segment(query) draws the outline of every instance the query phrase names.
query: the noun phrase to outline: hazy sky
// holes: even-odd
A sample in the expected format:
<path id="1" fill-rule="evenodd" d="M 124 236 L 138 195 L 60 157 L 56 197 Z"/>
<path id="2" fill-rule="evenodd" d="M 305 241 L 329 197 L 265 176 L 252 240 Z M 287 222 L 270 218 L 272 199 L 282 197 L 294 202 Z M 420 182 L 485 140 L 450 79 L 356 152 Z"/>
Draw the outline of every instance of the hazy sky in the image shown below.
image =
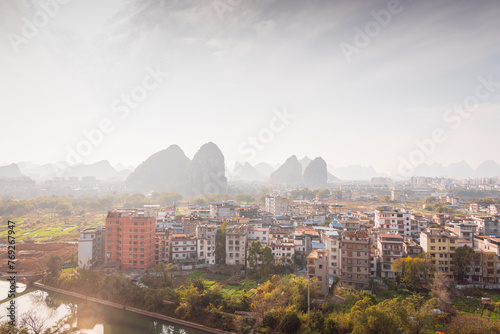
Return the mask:
<path id="1" fill-rule="evenodd" d="M 178 144 L 190 158 L 202 144 L 213 140 L 229 160 L 280 163 L 291 155 L 321 157 L 334 166 L 371 165 L 380 171 L 396 171 L 401 157 L 406 159 L 418 149 L 416 141 L 427 140 L 425 162 L 450 163 L 465 160 L 474 167 L 487 158 L 500 163 L 497 148 L 500 142 L 500 4 L 496 1 L 401 1 L 193 0 L 100 1 L 96 0 L 16 1 L 0 0 L 0 98 L 2 129 L 0 133 L 0 164 L 27 161 L 42 163 L 67 160 L 69 150 L 81 151 L 80 158 L 87 163 L 108 159 L 112 164 L 137 165 L 152 154 L 173 144 Z M 442 129 L 438 144 L 428 143 L 435 129 Z M 461 108 L 449 110 L 454 105 L 468 103 L 470 112 Z M 88 143 L 84 132 L 94 134 L 94 144 Z M 100 125 L 106 132 L 102 137 L 95 131 Z"/>

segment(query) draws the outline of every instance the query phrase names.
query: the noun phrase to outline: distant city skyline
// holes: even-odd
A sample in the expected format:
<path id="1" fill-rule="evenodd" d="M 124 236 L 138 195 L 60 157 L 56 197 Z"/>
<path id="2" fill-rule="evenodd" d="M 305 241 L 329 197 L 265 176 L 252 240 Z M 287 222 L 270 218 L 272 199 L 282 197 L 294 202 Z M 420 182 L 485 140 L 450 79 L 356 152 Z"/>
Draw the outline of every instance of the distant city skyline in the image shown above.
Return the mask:
<path id="1" fill-rule="evenodd" d="M 281 164 L 290 156 L 314 158 L 320 156 L 334 167 L 354 165 L 372 166 L 379 172 L 397 172 L 403 160 L 447 165 L 465 160 L 473 169 L 486 160 L 500 161 L 494 153 L 500 141 L 500 62 L 500 8 L 495 1 L 443 1 L 427 2 L 405 1 L 250 1 L 146 0 L 138 2 L 75 0 L 50 6 L 34 1 L 0 3 L 0 72 L 0 101 L 3 129 L 0 133 L 0 161 L 4 164 L 27 161 L 39 164 L 68 160 L 69 152 L 77 152 L 85 164 L 107 159 L 113 165 L 136 166 L 156 152 L 177 143 L 190 159 L 204 143 L 213 142 L 219 146 L 227 161 Z"/>

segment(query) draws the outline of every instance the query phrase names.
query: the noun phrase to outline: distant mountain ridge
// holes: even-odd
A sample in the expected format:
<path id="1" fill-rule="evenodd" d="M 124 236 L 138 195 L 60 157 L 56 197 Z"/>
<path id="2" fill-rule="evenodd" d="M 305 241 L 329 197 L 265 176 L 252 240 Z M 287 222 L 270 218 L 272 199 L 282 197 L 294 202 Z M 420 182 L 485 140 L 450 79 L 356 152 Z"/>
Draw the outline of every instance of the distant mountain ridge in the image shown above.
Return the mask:
<path id="1" fill-rule="evenodd" d="M 22 162 L 18 164 L 22 174 L 36 180 L 42 180 L 51 179 L 55 177 L 77 177 L 79 178 L 88 176 L 92 176 L 102 180 L 108 179 L 109 180 L 124 180 L 132 171 L 126 168 L 118 171 L 106 160 L 102 160 L 91 164 L 77 164 L 68 166 L 65 162 L 58 163 L 39 165 L 29 162 Z"/>
<path id="2" fill-rule="evenodd" d="M 299 185 L 303 183 L 302 170 L 302 166 L 301 164 L 295 155 L 293 155 L 286 160 L 281 166 L 270 175 L 270 181 L 273 183 L 277 183 L 289 185 Z"/>
<path id="3" fill-rule="evenodd" d="M 419 165 L 410 172 L 410 176 L 440 177 L 463 178 L 499 177 L 500 177 L 500 165 L 492 160 L 485 160 L 475 170 L 465 161 L 463 161 L 444 166 L 438 163 L 427 164 L 425 163 Z"/>
<path id="4" fill-rule="evenodd" d="M 21 171 L 18 165 L 14 163 L 9 165 L 0 167 L 0 178 L 17 178 L 25 176 L 21 173 Z"/>
<path id="5" fill-rule="evenodd" d="M 183 181 L 179 182 L 178 178 L 188 178 L 187 174 L 192 162 L 176 144 L 153 155 L 136 168 L 128 167 L 118 163 L 113 166 L 106 160 L 90 164 L 79 164 L 67 166 L 66 162 L 51 163 L 42 165 L 38 165 L 31 162 L 20 162 L 0 167 L 0 178 L 28 177 L 37 181 L 49 180 L 55 177 L 78 177 L 93 176 L 100 180 L 125 181 L 125 185 L 133 189 L 151 190 L 168 188 L 183 192 L 190 191 Z M 306 156 L 299 160 L 294 154 L 284 164 L 278 165 L 262 162 L 253 165 L 248 162 L 236 162 L 232 168 L 227 169 L 229 181 L 262 182 L 269 182 L 298 185 L 304 185 L 316 181 L 306 180 L 312 175 L 305 176 L 305 172 L 313 161 Z M 456 162 L 446 166 L 438 163 L 427 164 L 423 163 L 412 169 L 407 177 L 413 176 L 467 178 L 500 177 L 500 165 L 492 160 L 485 160 L 474 169 L 465 161 Z M 223 188 L 227 185 L 227 178 L 220 173 L 227 170 L 221 164 L 224 160 L 223 154 L 215 144 L 209 142 L 203 151 L 203 158 L 199 157 L 198 169 L 203 169 L 200 164 L 207 163 L 211 172 L 210 178 L 218 180 L 207 185 L 207 175 L 203 176 L 198 172 L 198 177 L 193 170 L 190 175 L 194 182 L 205 182 L 204 188 L 217 184 Z M 402 175 L 379 174 L 372 166 L 353 165 L 342 167 L 337 167 L 327 164 L 327 183 L 343 180 L 369 180 L 375 177 L 387 176 L 397 178 Z M 145 174 L 160 175 L 150 178 Z M 141 178 L 136 180 L 138 174 L 144 174 Z M 145 166 L 140 166 L 150 160 Z M 153 168 L 150 163 L 157 166 Z"/>
<path id="6" fill-rule="evenodd" d="M 166 149 L 155 153 L 138 166 L 129 176 L 125 182 L 125 186 L 131 190 L 146 192 L 154 191 L 163 192 L 167 191 L 176 192 L 188 195 L 194 195 L 218 193 L 223 193 L 227 191 L 227 180 L 225 174 L 225 167 L 224 156 L 216 144 L 210 142 L 202 146 L 191 160 L 186 156 L 180 147 L 176 145 L 172 145 Z"/>

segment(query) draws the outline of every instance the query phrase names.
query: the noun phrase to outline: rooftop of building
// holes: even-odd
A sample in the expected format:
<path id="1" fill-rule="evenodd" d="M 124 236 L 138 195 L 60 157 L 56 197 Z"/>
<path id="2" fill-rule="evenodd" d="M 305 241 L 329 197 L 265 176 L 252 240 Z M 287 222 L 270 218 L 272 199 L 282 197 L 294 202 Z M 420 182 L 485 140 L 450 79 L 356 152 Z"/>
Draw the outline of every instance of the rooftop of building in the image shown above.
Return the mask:
<path id="1" fill-rule="evenodd" d="M 313 249 L 325 249 L 325 245 L 323 243 L 317 242 L 311 242 L 311 245 Z"/>
<path id="2" fill-rule="evenodd" d="M 403 241 L 403 237 L 401 235 L 393 234 L 381 234 L 378 236 L 382 239 L 393 239 Z"/>
<path id="3" fill-rule="evenodd" d="M 313 250 L 307 257 L 307 259 L 319 259 L 321 254 L 322 256 L 328 252 L 326 249 L 316 249 L 318 250 Z"/>

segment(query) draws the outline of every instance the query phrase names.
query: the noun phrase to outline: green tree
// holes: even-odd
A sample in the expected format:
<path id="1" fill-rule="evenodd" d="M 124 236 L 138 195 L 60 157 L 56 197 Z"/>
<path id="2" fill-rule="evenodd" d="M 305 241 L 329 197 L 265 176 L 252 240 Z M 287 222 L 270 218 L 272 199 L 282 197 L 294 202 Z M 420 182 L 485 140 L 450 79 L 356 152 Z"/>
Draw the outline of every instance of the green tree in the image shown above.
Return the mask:
<path id="1" fill-rule="evenodd" d="M 227 224 L 225 221 L 219 228 L 216 233 L 216 244 L 215 255 L 216 263 L 219 264 L 225 264 L 226 256 L 226 234 Z"/>
<path id="2" fill-rule="evenodd" d="M 251 203 L 255 202 L 255 197 L 251 195 L 247 194 L 241 194 L 236 196 L 236 200 L 241 203 Z"/>
<path id="3" fill-rule="evenodd" d="M 261 253 L 261 249 L 262 249 L 260 241 L 252 241 L 248 249 L 248 254 L 247 258 L 249 265 L 253 270 L 257 264 L 258 258 Z"/>
<path id="4" fill-rule="evenodd" d="M 181 194 L 174 192 L 164 192 L 158 195 L 158 204 L 159 204 L 164 207 L 171 207 L 173 206 L 175 202 L 182 200 L 183 196 Z"/>
<path id="5" fill-rule="evenodd" d="M 398 325 L 390 310 L 389 300 L 386 300 L 374 306 L 371 298 L 366 297 L 358 302 L 352 308 L 349 316 L 353 324 L 353 334 L 366 334 L 389 333 L 397 333 L 398 329 Z"/>
<path id="6" fill-rule="evenodd" d="M 397 259 L 393 262 L 392 267 L 392 271 L 398 272 L 402 274 L 402 281 L 409 289 L 416 290 L 422 287 L 422 285 L 427 285 L 431 283 L 432 275 L 435 271 L 435 266 L 430 259 L 422 257 L 407 257 L 405 258 Z"/>
<path id="7" fill-rule="evenodd" d="M 326 199 L 329 198 L 330 194 L 330 191 L 328 189 L 325 189 L 318 191 L 316 195 L 317 196 L 322 199 Z"/>
<path id="8" fill-rule="evenodd" d="M 325 334 L 340 334 L 339 326 L 337 324 L 334 319 L 330 318 L 327 318 L 325 321 L 323 332 Z"/>
<path id="9" fill-rule="evenodd" d="M 500 325 L 498 322 L 491 319 L 475 315 L 464 315 L 460 314 L 451 318 L 451 320 L 443 329 L 444 332 L 448 334 L 493 334 L 500 333 Z"/>
<path id="10" fill-rule="evenodd" d="M 73 207 L 71 203 L 67 202 L 60 202 L 55 206 L 55 210 L 60 214 L 65 216 L 69 216 L 71 213 L 73 209 Z"/>
<path id="11" fill-rule="evenodd" d="M 471 266 L 474 260 L 477 255 L 471 247 L 465 245 L 460 247 L 456 248 L 453 258 L 453 263 L 452 270 L 457 279 L 458 282 L 464 282 L 467 268 Z"/>
<path id="12" fill-rule="evenodd" d="M 262 273 L 263 275 L 267 275 L 270 271 L 274 264 L 274 256 L 273 256 L 271 248 L 267 246 L 263 248 L 262 253 Z"/>
<path id="13" fill-rule="evenodd" d="M 53 255 L 48 259 L 46 264 L 51 277 L 53 278 L 57 278 L 59 277 L 61 272 L 62 272 L 62 265 L 63 261 L 61 257 L 58 255 Z"/>
<path id="14" fill-rule="evenodd" d="M 285 315 L 281 322 L 280 326 L 280 330 L 284 333 L 291 334 L 296 333 L 300 330 L 301 322 L 298 316 L 297 311 L 293 310 L 289 310 Z"/>

